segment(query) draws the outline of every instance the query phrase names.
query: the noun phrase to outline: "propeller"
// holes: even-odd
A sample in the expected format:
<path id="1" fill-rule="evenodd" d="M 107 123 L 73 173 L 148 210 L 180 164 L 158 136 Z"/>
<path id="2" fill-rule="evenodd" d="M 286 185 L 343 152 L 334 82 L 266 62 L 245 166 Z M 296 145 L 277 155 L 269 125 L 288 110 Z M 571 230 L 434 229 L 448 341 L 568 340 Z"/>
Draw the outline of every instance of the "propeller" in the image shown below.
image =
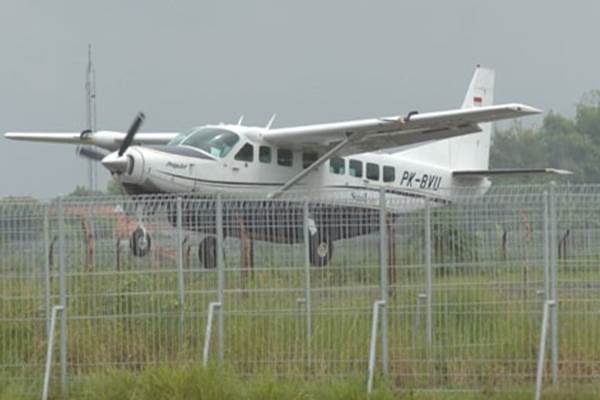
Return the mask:
<path id="1" fill-rule="evenodd" d="M 119 174 L 125 172 L 130 166 L 130 157 L 123 157 L 124 153 L 132 143 L 135 135 L 138 131 L 146 116 L 140 111 L 135 118 L 131 126 L 125 136 L 117 153 L 111 153 L 102 158 L 101 162 L 110 172 Z"/>
<path id="2" fill-rule="evenodd" d="M 118 151 L 118 156 L 121 157 L 133 141 L 135 135 L 138 131 L 146 116 L 140 111 L 135 118 L 124 139 Z"/>

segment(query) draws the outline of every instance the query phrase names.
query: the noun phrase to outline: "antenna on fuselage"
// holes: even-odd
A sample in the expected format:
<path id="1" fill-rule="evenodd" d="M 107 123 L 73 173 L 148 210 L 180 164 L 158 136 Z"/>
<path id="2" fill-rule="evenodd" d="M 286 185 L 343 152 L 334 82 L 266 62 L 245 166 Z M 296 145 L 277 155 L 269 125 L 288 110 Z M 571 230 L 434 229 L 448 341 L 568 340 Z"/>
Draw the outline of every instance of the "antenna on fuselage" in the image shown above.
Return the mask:
<path id="1" fill-rule="evenodd" d="M 242 114 L 239 118 L 239 119 L 237 123 L 238 126 L 242 126 L 241 125 L 244 119 L 244 115 Z"/>
<path id="2" fill-rule="evenodd" d="M 270 129 L 275 119 L 277 114 L 275 113 L 274 113 L 269 120 L 265 128 L 268 129 Z"/>

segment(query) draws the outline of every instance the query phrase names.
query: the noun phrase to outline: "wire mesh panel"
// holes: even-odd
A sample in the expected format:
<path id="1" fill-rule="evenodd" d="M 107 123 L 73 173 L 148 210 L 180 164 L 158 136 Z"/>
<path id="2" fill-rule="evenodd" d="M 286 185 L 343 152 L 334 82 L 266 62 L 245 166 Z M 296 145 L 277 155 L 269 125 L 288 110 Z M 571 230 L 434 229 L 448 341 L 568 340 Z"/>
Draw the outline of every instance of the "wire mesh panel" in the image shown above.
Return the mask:
<path id="1" fill-rule="evenodd" d="M 539 290 L 543 288 L 544 265 L 543 260 L 543 236 L 539 235 L 543 226 L 543 206 L 539 197 L 525 198 L 515 197 L 499 200 L 491 196 L 480 199 L 459 199 L 451 206 L 431 210 L 431 267 L 432 271 L 431 300 L 431 338 L 422 351 L 427 360 L 426 376 L 430 385 L 460 388 L 486 385 L 526 383 L 532 378 L 535 370 L 537 330 L 542 299 Z"/>
<path id="2" fill-rule="evenodd" d="M 555 374 L 565 384 L 581 383 L 600 378 L 600 338 L 597 334 L 600 330 L 600 212 L 599 197 L 579 188 L 569 191 L 558 189 L 556 195 L 556 235 L 555 239 L 557 280 L 556 296 L 558 300 L 556 330 L 553 340 L 557 340 Z"/>
<path id="3" fill-rule="evenodd" d="M 311 267 L 311 280 L 313 324 L 312 351 L 313 355 L 311 368 L 317 373 L 335 375 L 355 375 L 364 373 L 367 367 L 368 349 L 372 303 L 380 298 L 379 271 L 379 211 L 375 209 L 360 209 L 348 204 L 341 204 L 336 208 L 330 208 L 326 202 L 312 205 L 309 211 L 314 217 L 316 224 L 316 231 L 312 236 L 315 241 L 312 245 L 316 247 L 320 241 L 318 237 L 327 235 L 323 231 L 329 230 L 333 242 L 330 251 L 332 257 L 327 265 L 318 265 Z"/>
<path id="4" fill-rule="evenodd" d="M 306 345 L 304 335 L 304 285 L 302 231 L 302 203 L 257 200 L 253 199 L 241 200 L 225 199 L 223 205 L 224 267 L 225 359 L 243 373 L 258 373 L 268 371 L 280 374 L 303 373 L 303 361 L 306 356 Z M 268 240 L 272 243 L 259 242 L 254 239 Z"/>
<path id="5" fill-rule="evenodd" d="M 170 360 L 179 348 L 177 325 L 178 307 L 176 269 L 172 250 L 175 244 L 173 229 L 166 221 L 164 205 L 149 200 L 115 201 L 110 200 L 100 202 L 64 201 L 67 283 L 66 306 L 68 346 L 68 373 L 72 376 L 115 367 L 138 368 L 146 364 Z M 142 240 L 134 237 L 137 228 L 148 232 L 147 243 L 141 244 Z"/>
<path id="6" fill-rule="evenodd" d="M 161 196 L 70 198 L 41 202 L 30 198 L 0 201 L 0 385 L 20 383 L 36 394 L 43 374 L 51 305 L 65 304 L 65 312 L 59 316 L 52 379 L 53 385 L 116 368 L 138 370 L 155 365 L 201 362 L 206 340 L 209 363 L 225 363 L 244 375 L 269 372 L 281 376 L 308 378 L 315 376 L 365 376 L 374 301 L 386 301 L 378 328 L 377 371 L 399 387 L 434 389 L 469 389 L 496 386 L 528 386 L 534 382 L 543 302 L 552 298 L 558 302 L 550 317 L 546 379 L 563 383 L 595 384 L 600 378 L 600 276 L 600 188 L 596 186 L 543 186 L 494 187 L 487 193 L 457 193 L 449 200 L 387 194 L 382 200 L 375 191 L 363 205 L 336 193 L 294 195 L 274 200 L 256 196 L 237 197 Z M 210 338 L 205 338 L 209 303 L 222 302 L 215 312 Z"/>
<path id="7" fill-rule="evenodd" d="M 40 383 L 42 377 L 45 352 L 45 344 L 49 307 L 52 301 L 50 297 L 51 283 L 50 269 L 55 267 L 54 257 L 44 255 L 52 252 L 54 232 L 50 227 L 50 223 L 54 221 L 54 217 L 44 205 L 33 199 L 0 201 L 0 387 L 5 387 L 11 384 L 21 384 L 25 387 Z"/>

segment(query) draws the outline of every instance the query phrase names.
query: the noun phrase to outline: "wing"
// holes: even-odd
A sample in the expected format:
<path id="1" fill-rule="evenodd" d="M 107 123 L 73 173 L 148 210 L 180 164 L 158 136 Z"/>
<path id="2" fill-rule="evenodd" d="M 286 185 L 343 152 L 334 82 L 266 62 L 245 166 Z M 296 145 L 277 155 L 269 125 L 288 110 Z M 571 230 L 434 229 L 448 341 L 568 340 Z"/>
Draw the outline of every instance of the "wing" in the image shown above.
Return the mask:
<path id="1" fill-rule="evenodd" d="M 514 118 L 535 114 L 542 111 L 523 104 L 512 103 L 506 104 L 444 111 L 410 115 L 406 117 L 399 116 L 312 125 L 266 130 L 262 135 L 264 140 L 276 146 L 303 149 L 321 150 L 332 147 L 349 137 L 348 143 L 336 153 L 341 156 L 381 150 L 389 148 L 415 145 L 481 131 L 478 124 L 482 123 Z"/>
<path id="2" fill-rule="evenodd" d="M 69 133 L 33 132 L 9 132 L 4 135 L 6 138 L 14 140 L 31 141 L 53 143 L 82 144 L 80 145 L 94 145 L 111 151 L 118 149 L 126 134 L 124 132 L 106 131 L 99 131 L 97 132 Z M 139 133 L 135 135 L 134 144 L 155 145 L 165 144 L 177 136 L 177 133 Z"/>

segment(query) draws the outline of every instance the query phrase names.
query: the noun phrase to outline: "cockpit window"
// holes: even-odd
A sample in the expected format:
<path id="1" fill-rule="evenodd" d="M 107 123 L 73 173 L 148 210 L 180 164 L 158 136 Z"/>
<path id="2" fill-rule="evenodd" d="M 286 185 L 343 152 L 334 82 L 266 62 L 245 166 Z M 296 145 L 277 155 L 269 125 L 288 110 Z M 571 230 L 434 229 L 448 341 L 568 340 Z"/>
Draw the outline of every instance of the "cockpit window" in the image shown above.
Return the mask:
<path id="1" fill-rule="evenodd" d="M 166 144 L 169 146 L 175 146 L 181 143 L 189 134 L 193 132 L 193 131 L 194 130 L 178 134 Z"/>
<path id="2" fill-rule="evenodd" d="M 199 128 L 186 136 L 179 144 L 198 148 L 205 151 L 213 156 L 223 158 L 227 155 L 239 140 L 239 136 L 235 133 L 224 129 L 214 128 Z"/>

